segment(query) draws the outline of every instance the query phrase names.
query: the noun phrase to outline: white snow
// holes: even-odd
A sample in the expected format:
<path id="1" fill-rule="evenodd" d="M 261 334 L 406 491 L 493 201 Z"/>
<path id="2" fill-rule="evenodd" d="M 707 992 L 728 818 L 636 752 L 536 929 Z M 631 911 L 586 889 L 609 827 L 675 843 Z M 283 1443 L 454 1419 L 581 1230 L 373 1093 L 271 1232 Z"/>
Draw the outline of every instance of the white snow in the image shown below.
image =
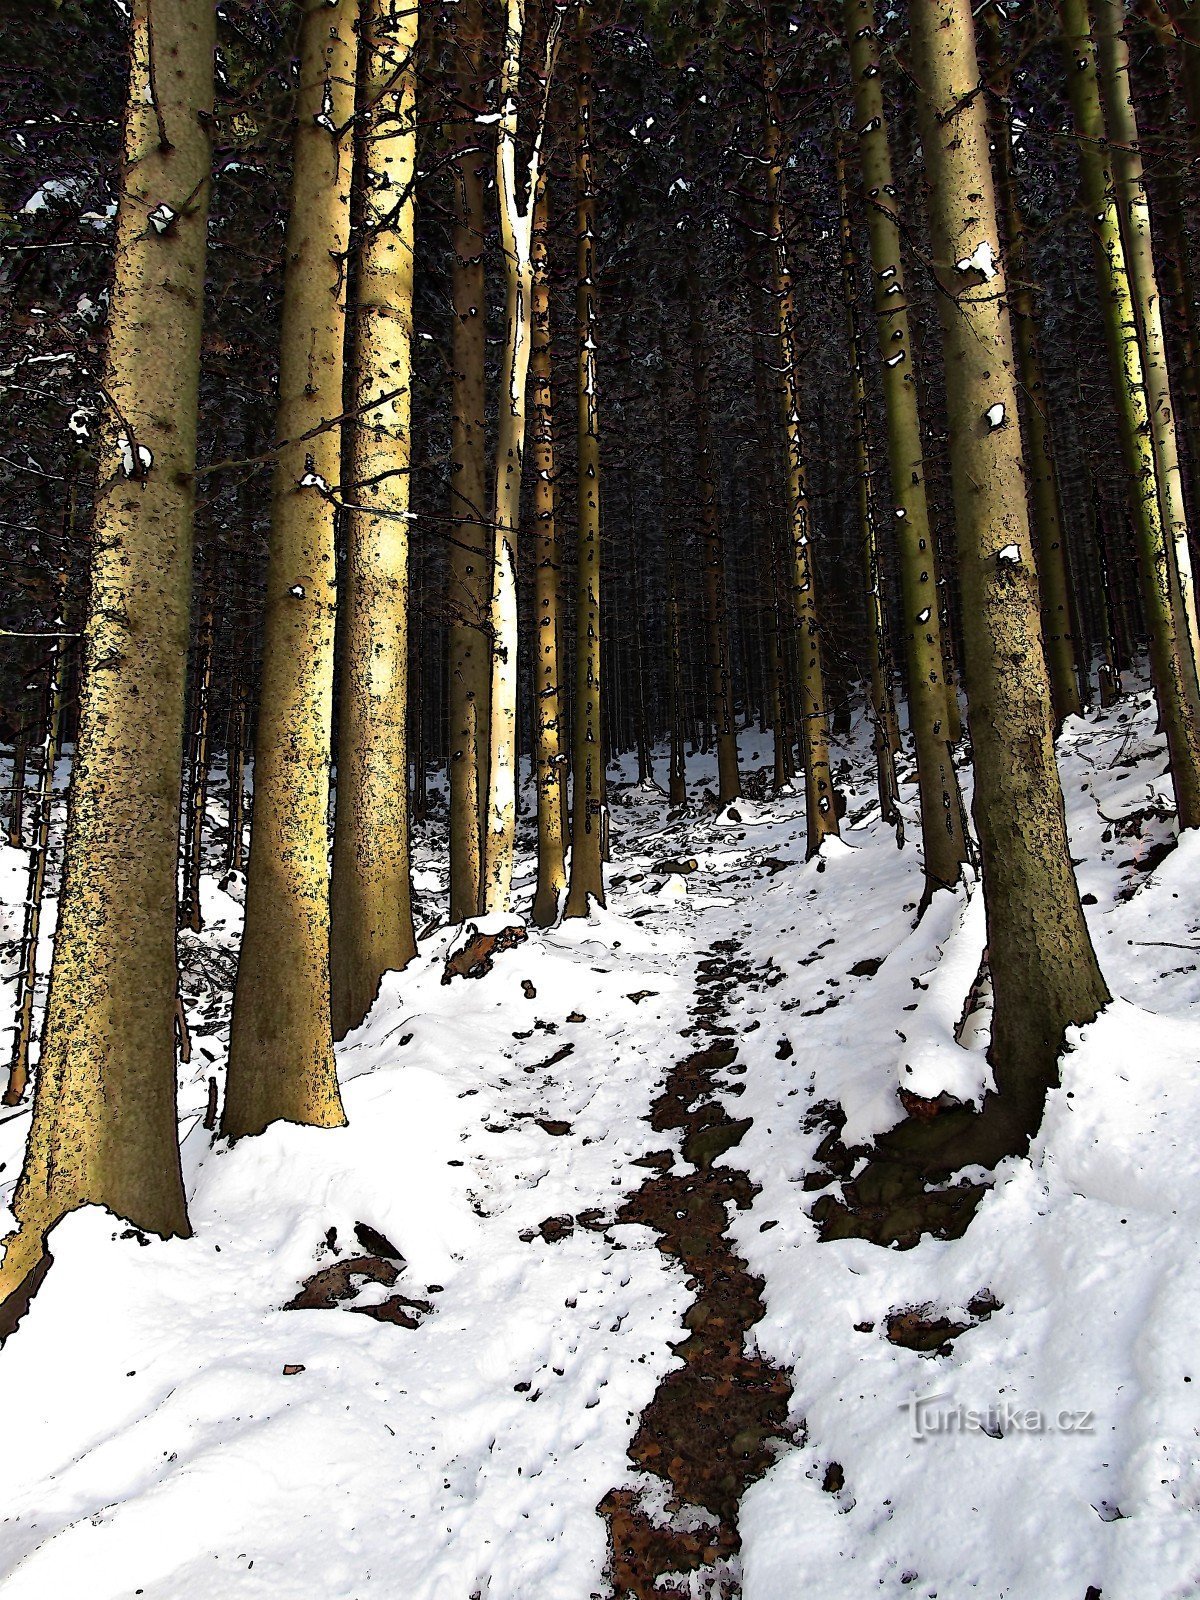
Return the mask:
<path id="1" fill-rule="evenodd" d="M 983 239 L 969 255 L 965 256 L 956 263 L 956 270 L 965 273 L 973 270 L 979 272 L 988 282 L 997 276 L 998 271 L 996 254 L 990 242 Z"/>
<path id="2" fill-rule="evenodd" d="M 120 432 L 117 439 L 117 448 L 120 454 L 122 470 L 126 477 L 143 477 L 153 465 L 153 455 L 149 448 L 139 443 L 136 444 L 136 461 L 134 444 L 125 432 Z"/>
<path id="3" fill-rule="evenodd" d="M 337 1051 L 350 1126 L 334 1132 L 281 1127 L 231 1148 L 200 1125 L 210 1074 L 222 1077 L 243 880 L 217 882 L 227 791 L 219 768 L 212 783 L 213 861 L 204 881 L 205 932 L 180 938 L 194 1061 L 181 1070 L 181 1132 L 194 1238 L 143 1243 L 102 1211 L 77 1212 L 54 1233 L 55 1263 L 26 1321 L 1 1354 L 0 1589 L 6 1600 L 85 1592 L 91 1597 L 388 1596 L 417 1600 L 585 1600 L 604 1593 L 605 1527 L 594 1508 L 610 1487 L 647 1480 L 625 1458 L 638 1415 L 669 1366 L 691 1296 L 678 1268 L 640 1227 L 604 1225 L 647 1173 L 635 1159 L 676 1142 L 643 1121 L 667 1066 L 680 1055 L 699 951 L 731 938 L 765 981 L 725 997 L 746 1071 L 733 1115 L 754 1119 L 743 1143 L 723 1157 L 762 1187 L 729 1226 L 764 1286 L 766 1313 L 750 1342 L 793 1373 L 792 1420 L 806 1429 L 743 1501 L 741 1555 L 703 1593 L 759 1600 L 844 1600 L 861 1595 L 987 1600 L 1167 1600 L 1200 1591 L 1200 1273 L 1200 906 L 1200 840 L 1190 834 L 1155 867 L 1174 830 L 1151 697 L 1142 690 L 1107 711 L 1067 722 L 1059 755 L 1079 884 L 1114 1004 L 1074 1034 L 1031 1157 L 1005 1163 L 964 1238 L 899 1252 L 856 1241 L 821 1244 L 811 1219 L 816 1102 L 840 1104 L 852 1139 L 899 1120 L 898 1088 L 974 1100 L 987 1084 L 988 985 L 977 983 L 986 934 L 978 884 L 938 895 L 920 922 L 919 817 L 911 781 L 901 795 L 909 846 L 879 822 L 867 721 L 855 725 L 843 836 L 805 863 L 802 797 L 746 799 L 721 815 L 667 822 L 665 796 L 636 785 L 630 763 L 610 771 L 614 855 L 608 908 L 500 952 L 486 977 L 440 981 L 458 930 L 429 931 L 409 971 L 390 976 L 370 1017 Z M 378 1229 L 406 1259 L 396 1288 L 435 1307 L 410 1330 L 347 1310 L 282 1310 L 316 1268 L 357 1253 L 355 1223 Z M 926 1303 L 952 1315 L 986 1287 L 1002 1307 L 936 1356 L 889 1343 L 888 1311 Z M 414 833 L 418 927 L 444 913 L 444 839 L 432 824 Z M 0 959 L 11 972 L 26 871 L 23 853 L 0 848 Z M 28 1118 L 23 1110 L 0 1122 L 0 1204 L 9 1198 Z M 1001 1422 L 913 1438 L 913 1402 L 933 1416 L 996 1412 Z M 538 1224 L 595 1210 L 601 1220 L 547 1244 Z M 533 892 L 527 808 L 515 881 L 519 909 Z M 744 767 L 770 770 L 770 738 L 744 732 Z M 698 871 L 666 876 L 653 863 L 693 855 Z M 692 797 L 715 764 L 689 759 Z M 846 1475 L 838 1494 L 821 1489 L 831 1461 Z M 13 984 L 1 983 L 0 1026 L 11 1018 Z M 1054 1431 L 1029 1431 L 1021 1418 L 1036 1409 Z M 379 1304 L 384 1290 L 369 1284 L 351 1304 Z"/>

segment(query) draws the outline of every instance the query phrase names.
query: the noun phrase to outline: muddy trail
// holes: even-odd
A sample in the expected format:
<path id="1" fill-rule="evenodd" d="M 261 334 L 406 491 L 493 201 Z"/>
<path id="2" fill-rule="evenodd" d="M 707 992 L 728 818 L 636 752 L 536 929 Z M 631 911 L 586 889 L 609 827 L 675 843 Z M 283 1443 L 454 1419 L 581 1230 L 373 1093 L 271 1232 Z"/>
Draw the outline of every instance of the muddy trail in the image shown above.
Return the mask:
<path id="1" fill-rule="evenodd" d="M 681 1260 L 696 1298 L 683 1318 L 689 1335 L 675 1347 L 684 1365 L 666 1375 L 642 1416 L 628 1456 L 636 1469 L 630 1485 L 609 1492 L 599 1506 L 609 1525 L 609 1577 L 616 1600 L 686 1600 L 696 1592 L 729 1600 L 738 1595 L 738 1507 L 745 1490 L 768 1470 L 783 1444 L 796 1442 L 787 1418 L 792 1385 L 787 1373 L 746 1350 L 746 1334 L 763 1316 L 762 1280 L 751 1275 L 727 1236 L 729 1204 L 747 1210 L 757 1190 L 743 1171 L 713 1162 L 740 1142 L 750 1123 L 731 1118 L 715 1096 L 718 1089 L 737 1096 L 742 1072 L 734 1033 L 725 1023 L 724 995 L 758 981 L 734 940 L 716 942 L 699 962 L 696 998 L 683 1036 L 695 1047 L 672 1067 L 648 1120 L 656 1131 L 682 1130 L 684 1172 L 677 1172 L 670 1151 L 643 1157 L 652 1174 L 625 1203 L 616 1220 L 649 1226 L 659 1234 L 658 1249 Z"/>

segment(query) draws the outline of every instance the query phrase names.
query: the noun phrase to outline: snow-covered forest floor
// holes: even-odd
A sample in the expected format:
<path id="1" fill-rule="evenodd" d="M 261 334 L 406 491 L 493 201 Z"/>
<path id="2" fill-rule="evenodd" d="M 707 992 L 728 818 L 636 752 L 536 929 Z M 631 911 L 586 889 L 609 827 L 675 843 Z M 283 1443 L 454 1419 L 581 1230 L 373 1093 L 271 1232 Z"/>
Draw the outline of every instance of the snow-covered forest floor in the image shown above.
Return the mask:
<path id="1" fill-rule="evenodd" d="M 729 1116 L 751 1124 L 715 1165 L 744 1171 L 758 1190 L 727 1227 L 766 1304 L 748 1347 L 791 1375 L 787 1436 L 741 1505 L 741 1556 L 678 1583 L 677 1593 L 839 1600 L 865 1595 L 1028 1600 L 1165 1600 L 1200 1593 L 1200 902 L 1200 840 L 1174 849 L 1163 749 L 1145 691 L 1065 730 L 1060 747 L 1074 858 L 1113 1006 L 1072 1040 L 1031 1157 L 1004 1164 L 963 1238 L 892 1251 L 860 1241 L 821 1242 L 812 1218 L 832 1106 L 850 1145 L 900 1120 L 898 1093 L 978 1095 L 986 1082 L 987 996 L 974 991 L 984 940 L 981 896 L 941 895 L 914 929 L 921 888 L 916 804 L 906 805 L 907 848 L 879 823 L 865 736 L 850 748 L 844 841 L 806 865 L 801 798 L 747 799 L 729 813 L 668 820 L 665 800 L 614 771 L 609 909 L 500 951 L 486 976 L 444 978 L 462 932 L 435 925 L 444 914 L 444 828 L 424 824 L 415 842 L 420 954 L 338 1052 L 349 1126 L 335 1133 L 280 1126 L 231 1148 L 203 1127 L 211 1076 L 221 1081 L 240 917 L 239 884 L 218 881 L 225 791 L 212 792 L 213 872 L 204 882 L 205 932 L 180 936 L 193 1059 L 181 1072 L 181 1135 L 194 1238 L 146 1240 L 96 1209 L 72 1215 L 53 1234 L 54 1265 L 25 1322 L 0 1355 L 0 1592 L 5 1597 L 403 1596 L 411 1600 L 583 1600 L 606 1593 L 607 1524 L 596 1508 L 611 1490 L 654 1482 L 627 1454 L 642 1414 L 688 1335 L 689 1277 L 650 1228 L 617 1218 L 621 1205 L 671 1159 L 670 1172 L 689 1173 L 679 1132 L 646 1121 L 671 1066 L 689 1053 L 701 964 L 715 948 L 734 953 L 745 979 L 720 985 L 721 1025 L 737 1055 L 714 1079 Z M 0 853 L 0 952 L 14 971 L 26 858 Z M 0 1203 L 11 1198 L 29 1113 L 0 1121 Z M 958 1326 L 924 1354 L 888 1337 L 909 1327 Z M 766 774 L 770 738 L 742 735 L 744 769 Z M 527 816 L 518 903 L 533 895 Z M 693 797 L 712 773 L 700 757 L 688 766 Z M 359 1258 L 374 1263 L 354 1277 L 324 1271 Z M 286 1309 L 319 1272 L 309 1296 L 326 1307 Z M 696 859 L 688 874 L 654 870 L 669 859 Z"/>

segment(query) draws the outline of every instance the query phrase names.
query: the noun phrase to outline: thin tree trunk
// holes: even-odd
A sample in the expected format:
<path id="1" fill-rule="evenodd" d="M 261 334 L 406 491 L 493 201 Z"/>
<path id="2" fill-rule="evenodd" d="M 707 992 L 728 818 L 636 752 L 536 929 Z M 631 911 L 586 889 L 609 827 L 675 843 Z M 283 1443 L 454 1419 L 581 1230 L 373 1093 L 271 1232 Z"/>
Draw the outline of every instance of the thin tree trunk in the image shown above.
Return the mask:
<path id="1" fill-rule="evenodd" d="M 422 560 L 413 560 L 413 551 L 410 546 L 407 717 L 412 774 L 410 807 L 413 820 L 424 822 L 428 816 L 428 760 L 425 691 L 424 653 L 426 632 L 425 619 L 425 566 Z"/>
<path id="2" fill-rule="evenodd" d="M 667 336 L 667 314 L 664 308 L 660 324 L 657 379 L 659 476 L 661 533 L 665 550 L 667 709 L 669 744 L 668 799 L 671 812 L 683 811 L 687 803 L 685 737 L 684 664 L 680 598 L 680 579 L 677 544 L 670 518 L 673 498 L 667 489 L 672 461 L 672 447 L 670 437 L 671 364 Z"/>
<path id="3" fill-rule="evenodd" d="M 1123 31 L 1124 4 L 1108 0 L 1097 0 L 1097 36 L 1099 77 L 1107 129 L 1112 143 L 1111 158 L 1132 298 L 1142 347 L 1143 370 L 1164 533 L 1171 543 L 1187 644 L 1184 666 L 1195 677 L 1200 654 L 1196 598 L 1166 342 L 1138 126 L 1129 75 L 1129 54 Z"/>
<path id="4" fill-rule="evenodd" d="M 901 600 L 908 683 L 909 719 L 917 762 L 927 894 L 956 883 L 967 854 L 961 798 L 951 753 L 958 707 L 952 686 L 946 682 L 935 547 L 927 497 L 918 392 L 913 360 L 906 275 L 885 110 L 874 0 L 844 0 L 844 20 L 849 43 L 861 172 L 864 185 L 873 275 L 873 289 L 887 426 L 893 524 L 899 552 Z"/>
<path id="5" fill-rule="evenodd" d="M 539 186 L 546 99 L 555 67 L 563 8 L 555 7 L 549 24 L 541 70 L 542 108 L 538 113 L 525 180 L 525 200 L 519 193 L 517 167 L 518 108 L 525 21 L 525 0 L 507 0 L 497 147 L 497 182 L 506 285 L 505 336 L 492 509 L 491 595 L 488 632 L 490 648 L 489 734 L 486 753 L 485 828 L 480 910 L 491 912 L 508 910 L 515 848 L 516 804 L 519 775 L 517 720 L 519 669 L 519 620 L 517 554 L 533 327 L 534 268 L 532 254 L 532 232 Z"/>
<path id="6" fill-rule="evenodd" d="M 751 317 L 755 332 L 752 349 L 755 420 L 760 440 L 766 442 L 762 470 L 756 477 L 762 492 L 760 543 L 762 569 L 768 582 L 766 635 L 769 708 L 773 738 L 773 792 L 777 795 L 793 781 L 792 748 L 788 711 L 787 656 L 783 625 L 784 600 L 780 579 L 780 479 L 778 451 L 774 447 L 775 425 L 767 379 L 767 361 L 764 347 L 767 318 L 765 294 L 756 279 L 751 300 Z"/>
<path id="7" fill-rule="evenodd" d="M 333 1037 L 338 1040 L 364 1021 L 385 973 L 405 967 L 415 954 L 409 859 L 408 746 L 409 517 L 412 402 L 412 341 L 417 133 L 416 76 L 417 8 L 396 10 L 391 0 L 365 0 L 360 23 L 359 120 L 362 239 L 359 247 L 354 330 L 353 419 L 349 428 L 345 574 L 342 601 L 340 715 L 330 909 L 330 964 Z"/>
<path id="8" fill-rule="evenodd" d="M 898 807 L 899 785 L 896 770 L 893 732 L 896 722 L 878 546 L 871 492 L 872 470 L 866 388 L 857 295 L 857 256 L 854 243 L 841 129 L 835 130 L 835 164 L 839 203 L 842 281 L 851 372 L 851 400 L 853 417 L 858 519 L 862 554 L 867 633 L 869 694 L 881 819 L 897 830 L 898 841 L 903 842 L 903 821 Z"/>
<path id="9" fill-rule="evenodd" d="M 646 644 L 643 631 L 646 612 L 636 498 L 631 462 L 627 477 L 628 493 L 627 497 L 632 621 L 633 728 L 638 767 L 638 784 L 644 787 L 654 785 L 655 779 L 647 712 L 646 675 Z"/>
<path id="10" fill-rule="evenodd" d="M 716 735 L 718 770 L 718 808 L 723 809 L 741 796 L 733 682 L 724 543 L 717 486 L 711 402 L 711 371 L 706 326 L 707 312 L 697 267 L 695 244 L 689 235 L 685 242 L 685 286 L 688 304 L 696 469 L 703 559 L 703 584 L 710 707 Z"/>
<path id="11" fill-rule="evenodd" d="M 193 480 L 211 154 L 215 11 L 209 0 L 184 0 L 155 10 L 152 39 L 147 0 L 133 0 L 129 87 L 104 377 L 107 406 L 100 441 L 78 740 L 50 994 L 25 1166 L 12 1203 L 18 1224 L 0 1267 L 0 1336 L 10 1329 L 46 1267 L 45 1234 L 65 1213 L 94 1202 L 154 1234 L 186 1235 L 189 1230 L 178 1152 L 175 1087 L 176 903 L 184 702 L 191 589 Z"/>
<path id="12" fill-rule="evenodd" d="M 557 517 L 557 476 L 553 421 L 551 304 L 548 270 L 549 221 L 546 176 L 542 177 L 537 195 L 532 242 L 533 265 L 532 434 L 534 478 L 533 513 L 536 528 L 534 734 L 537 787 L 538 876 L 532 915 L 536 926 L 551 926 L 557 919 L 561 895 L 566 886 L 564 823 L 566 757 L 563 749 L 561 675 L 562 552 Z"/>
<path id="13" fill-rule="evenodd" d="M 326 426 L 306 441 L 301 437 L 342 414 L 345 270 L 349 232 L 357 4 L 312 0 L 304 12 L 285 273 L 276 438 L 297 442 L 279 449 L 272 486 L 271 526 L 245 923 L 236 987 L 222 1132 L 231 1137 L 260 1132 L 277 1119 L 318 1126 L 344 1124 L 333 1053 L 330 1002 L 328 834 L 336 582 L 334 488 L 339 482 L 340 427 Z"/>
<path id="14" fill-rule="evenodd" d="M 771 251 L 779 415 L 787 462 L 788 554 L 787 579 L 797 632 L 798 673 L 796 682 L 805 782 L 808 857 L 815 855 L 826 837 L 839 835 L 839 823 L 829 761 L 827 713 L 822 662 L 821 631 L 815 591 L 815 569 L 811 546 L 812 529 L 800 408 L 798 364 L 793 331 L 794 303 L 783 211 L 779 192 L 784 156 L 775 64 L 768 43 L 763 55 L 767 89 L 765 138 L 767 174 L 768 231 Z"/>
<path id="15" fill-rule="evenodd" d="M 203 844 L 210 770 L 210 734 L 214 641 L 214 621 L 211 603 L 207 603 L 201 620 L 197 644 L 193 689 L 193 722 L 189 753 L 182 892 L 180 914 L 183 925 L 198 933 L 204 927 L 200 889 L 203 855 Z"/>
<path id="16" fill-rule="evenodd" d="M 1111 165 L 1105 150 L 1106 133 L 1087 0 L 1060 0 L 1068 85 L 1075 124 L 1086 208 L 1093 220 L 1097 281 L 1137 543 L 1142 596 L 1150 639 L 1151 662 L 1160 715 L 1166 732 L 1180 828 L 1200 826 L 1200 708 L 1170 540 L 1163 520 L 1150 412 L 1133 294 L 1123 240 Z"/>
<path id="17" fill-rule="evenodd" d="M 1093 515 L 1096 547 L 1101 577 L 1101 600 L 1103 611 L 1105 662 L 1101 669 L 1100 696 L 1102 709 L 1110 706 L 1122 695 L 1122 654 L 1119 642 L 1118 610 L 1113 603 L 1113 575 L 1108 553 L 1108 544 L 1099 494 L 1093 482 L 1091 486 L 1091 503 Z"/>
<path id="18" fill-rule="evenodd" d="M 230 731 L 227 742 L 228 818 L 228 834 L 226 848 L 226 871 L 239 874 L 244 870 L 245 796 L 245 765 L 247 730 L 247 695 L 244 666 L 236 661 L 234 668 L 235 676 L 231 691 Z"/>
<path id="19" fill-rule="evenodd" d="M 596 203 L 592 125 L 593 96 L 590 0 L 579 6 L 576 93 L 575 163 L 577 249 L 576 329 L 577 350 L 577 437 L 578 483 L 575 674 L 572 805 L 572 848 L 565 918 L 587 916 L 591 902 L 604 906 L 604 755 L 602 743 L 600 481 L 599 401 L 597 387 L 597 300 L 595 278 Z"/>
<path id="20" fill-rule="evenodd" d="M 1052 703 L 1040 627 L 1040 600 L 1026 497 L 1015 366 L 983 98 L 975 92 L 979 77 L 970 0 L 911 0 L 909 9 L 919 101 L 946 372 L 952 478 L 957 527 L 975 777 L 974 815 L 980 843 L 994 1005 L 990 1054 L 999 1094 L 987 1120 L 999 1131 L 1000 1148 L 1020 1148 L 1039 1123 L 1046 1090 L 1057 1079 L 1057 1060 L 1068 1026 L 1092 1020 L 1109 997 L 1091 945 L 1071 864 L 1062 795 L 1054 756 Z"/>
<path id="21" fill-rule="evenodd" d="M 454 309 L 452 352 L 451 527 L 448 598 L 449 617 L 448 724 L 450 764 L 450 917 L 456 923 L 478 912 L 482 880 L 482 814 L 490 668 L 486 631 L 490 585 L 486 540 L 486 302 L 484 270 L 486 157 L 480 146 L 483 84 L 483 13 L 481 0 L 465 0 L 455 10 L 452 39 L 458 121 L 452 122 L 448 135 L 457 152 L 454 169 L 455 201 L 451 295 Z"/>
<path id="22" fill-rule="evenodd" d="M 50 841 L 55 770 L 61 747 L 62 707 L 66 678 L 66 648 L 58 639 L 52 645 L 47 670 L 44 704 L 42 762 L 35 804 L 21 943 L 21 959 L 14 1002 L 16 1021 L 8 1080 L 2 1103 L 7 1106 L 18 1105 L 24 1097 L 28 1084 L 41 919 Z"/>

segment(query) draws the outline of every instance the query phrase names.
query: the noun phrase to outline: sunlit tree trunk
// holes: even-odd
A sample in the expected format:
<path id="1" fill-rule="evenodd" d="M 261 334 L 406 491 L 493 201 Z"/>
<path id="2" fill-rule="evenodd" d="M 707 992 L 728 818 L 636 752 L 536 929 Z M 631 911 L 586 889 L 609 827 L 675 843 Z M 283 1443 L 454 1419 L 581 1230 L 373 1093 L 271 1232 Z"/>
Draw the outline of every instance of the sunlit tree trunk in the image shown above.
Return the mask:
<path id="1" fill-rule="evenodd" d="M 454 8 L 448 37 L 454 65 L 453 87 L 457 106 L 448 134 L 457 153 L 453 171 L 455 197 L 451 273 L 453 309 L 452 369 L 451 512 L 448 608 L 450 617 L 447 716 L 450 764 L 450 917 L 456 923 L 478 912 L 482 879 L 482 808 L 485 791 L 482 769 L 489 717 L 490 655 L 486 634 L 490 587 L 485 521 L 487 515 L 486 416 L 485 174 L 488 162 L 481 145 L 483 130 L 476 118 L 486 115 L 483 100 L 483 14 L 481 0 L 465 0 Z"/>
<path id="2" fill-rule="evenodd" d="M 333 497 L 340 478 L 340 427 L 334 424 L 342 413 L 345 271 L 349 234 L 357 4 L 312 0 L 303 15 L 285 271 L 276 437 L 281 441 L 274 471 L 245 924 L 236 985 L 222 1131 L 229 1137 L 260 1132 L 276 1119 L 329 1127 L 344 1123 L 334 1063 L 330 1006 L 328 825 L 336 576 Z"/>
<path id="3" fill-rule="evenodd" d="M 1200 825 L 1200 710 L 1171 539 L 1164 525 L 1150 411 L 1136 313 L 1110 160 L 1087 0 L 1060 0 L 1069 91 L 1076 131 L 1085 205 L 1092 222 L 1101 310 L 1139 558 L 1142 601 L 1150 637 L 1151 664 L 1160 713 L 1167 738 L 1179 823 L 1184 829 Z"/>
<path id="4" fill-rule="evenodd" d="M 363 1022 L 385 973 L 406 966 L 415 953 L 409 862 L 408 739 L 409 517 L 412 402 L 412 342 L 417 134 L 416 76 L 417 10 L 403 0 L 364 0 L 360 24 L 359 120 L 361 201 L 354 339 L 353 404 L 346 461 L 346 560 L 342 601 L 340 714 L 331 892 L 331 1007 L 336 1040 Z"/>
<path id="5" fill-rule="evenodd" d="M 911 335 L 906 271 L 886 115 L 874 0 L 843 0 L 843 16 L 849 43 L 860 168 L 864 187 L 872 268 L 873 290 L 887 426 L 892 524 L 899 552 L 901 607 L 908 682 L 909 718 L 917 761 L 927 893 L 955 883 L 967 855 L 961 799 L 951 753 L 956 707 L 950 704 L 954 691 L 945 681 L 935 546 L 927 499 L 919 401 Z"/>
<path id="6" fill-rule="evenodd" d="M 506 289 L 505 331 L 492 509 L 491 559 L 489 728 L 484 768 L 486 776 L 481 909 L 492 913 L 508 909 L 514 857 L 518 774 L 517 723 L 519 645 L 517 553 L 533 326 L 534 272 L 532 234 L 540 174 L 545 99 L 555 65 L 563 6 L 555 7 L 549 26 L 542 68 L 543 111 L 539 111 L 523 186 L 519 183 L 517 163 L 518 112 L 525 19 L 525 0 L 507 0 L 497 145 L 497 183 Z"/>
<path id="7" fill-rule="evenodd" d="M 1123 30 L 1125 4 L 1107 0 L 1096 0 L 1099 76 L 1107 128 L 1112 143 L 1111 160 L 1133 302 L 1141 340 L 1144 377 L 1164 533 L 1172 546 L 1188 646 L 1190 670 L 1194 676 L 1200 653 L 1196 599 L 1162 307 L 1138 126 L 1129 75 L 1129 54 Z"/>
<path id="8" fill-rule="evenodd" d="M 0 1335 L 11 1327 L 47 1264 L 44 1236 L 67 1211 L 94 1202 L 154 1234 L 189 1233 L 178 1152 L 175 1086 L 176 916 L 181 767 L 192 572 L 193 481 L 211 158 L 215 12 L 210 0 L 182 0 L 151 15 L 147 0 L 132 0 L 129 82 L 103 386 L 107 404 L 97 447 L 97 483 L 72 803 L 48 1007 L 25 1165 L 12 1203 L 18 1224 L 0 1265 Z"/>
<path id="9" fill-rule="evenodd" d="M 551 301 L 548 271 L 548 202 L 544 175 L 538 189 L 533 232 L 532 458 L 534 473 L 533 512 L 536 531 L 534 682 L 535 757 L 537 781 L 538 878 L 532 917 L 537 926 L 549 926 L 557 919 L 560 897 L 566 886 L 564 822 L 566 759 L 562 740 L 561 647 L 562 558 L 557 516 L 557 474 L 553 422 Z"/>
<path id="10" fill-rule="evenodd" d="M 1074 610 L 1066 538 L 1061 515 L 1058 476 L 1038 336 L 1038 319 L 1030 283 L 1025 220 L 1018 192 L 1011 119 L 1006 101 L 998 97 L 1007 84 L 995 82 L 1004 72 L 997 12 L 984 15 L 981 42 L 993 77 L 990 125 L 1000 208 L 1006 236 L 1010 309 L 1023 405 L 1023 426 L 1028 448 L 1030 504 L 1041 594 L 1043 635 L 1053 694 L 1056 726 L 1082 710 L 1078 657 L 1073 624 Z"/>
<path id="11" fill-rule="evenodd" d="M 974 815 L 980 843 L 994 1005 L 990 1056 L 999 1093 L 989 1119 L 1005 1146 L 1018 1148 L 1037 1125 L 1068 1026 L 1091 1020 L 1109 998 L 1090 943 L 1071 864 L 1061 789 L 1054 757 L 1052 701 L 1041 636 L 1039 588 L 1024 485 L 1025 466 L 1017 400 L 1017 381 L 983 98 L 975 91 L 979 77 L 970 0 L 911 0 L 909 9 L 944 351 L 968 689 L 975 772 Z"/>
<path id="12" fill-rule="evenodd" d="M 581 3 L 578 14 L 575 151 L 577 258 L 576 311 L 577 372 L 577 446 L 578 474 L 575 676 L 573 731 L 571 858 L 565 917 L 586 916 L 592 901 L 603 906 L 604 814 L 601 671 L 600 422 L 597 383 L 596 202 L 592 124 L 593 94 L 590 3 Z"/>

